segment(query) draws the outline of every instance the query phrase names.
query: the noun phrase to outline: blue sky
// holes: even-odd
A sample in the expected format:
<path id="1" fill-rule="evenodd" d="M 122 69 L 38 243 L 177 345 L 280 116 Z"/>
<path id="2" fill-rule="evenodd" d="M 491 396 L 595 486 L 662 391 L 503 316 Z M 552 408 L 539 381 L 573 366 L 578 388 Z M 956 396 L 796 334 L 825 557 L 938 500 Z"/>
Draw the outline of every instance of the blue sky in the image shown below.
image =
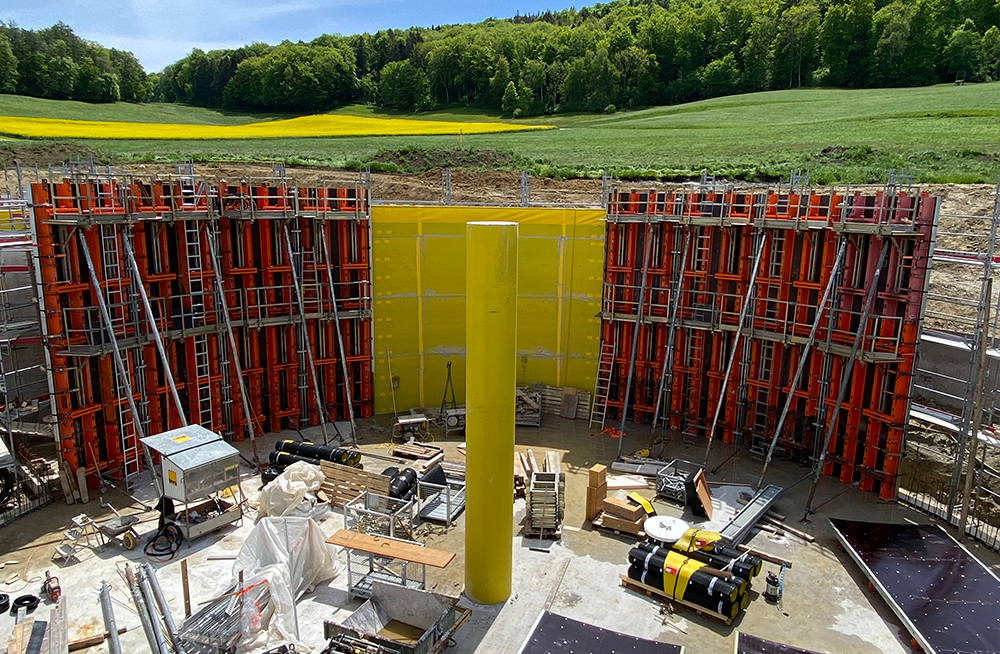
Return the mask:
<path id="1" fill-rule="evenodd" d="M 552 4 L 544 4 L 544 0 L 463 0 L 434 0 L 422 2 L 411 0 L 285 0 L 278 2 L 255 0 L 69 0 L 5 0 L 0 6 L 0 19 L 28 29 L 43 28 L 61 20 L 82 37 L 105 45 L 133 52 L 148 72 L 157 71 L 196 48 L 205 50 L 234 47 L 256 41 L 274 44 L 286 39 L 307 41 L 324 33 L 354 34 L 382 29 L 474 22 L 490 17 L 504 17 L 572 6 L 565 0 L 552 0 Z"/>

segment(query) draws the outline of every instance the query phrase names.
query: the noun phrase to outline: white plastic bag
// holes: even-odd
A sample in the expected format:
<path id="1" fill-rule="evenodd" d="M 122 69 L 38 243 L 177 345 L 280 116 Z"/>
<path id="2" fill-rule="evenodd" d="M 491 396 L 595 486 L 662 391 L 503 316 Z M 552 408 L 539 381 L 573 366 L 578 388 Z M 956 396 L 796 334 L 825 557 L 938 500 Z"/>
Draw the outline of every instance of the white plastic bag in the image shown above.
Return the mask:
<path id="1" fill-rule="evenodd" d="M 287 516 L 296 512 L 305 499 L 315 504 L 315 494 L 325 480 L 325 476 L 319 467 L 300 461 L 289 466 L 276 478 L 263 488 L 260 494 L 257 520 L 270 516 Z"/>
<path id="2" fill-rule="evenodd" d="M 245 607 L 243 615 L 244 638 L 241 642 L 241 651 L 249 651 L 267 644 L 284 642 L 295 643 L 299 651 L 304 651 L 295 635 L 296 623 L 295 602 L 306 592 L 312 590 L 318 583 L 337 577 L 344 568 L 335 558 L 333 547 L 327 544 L 322 532 L 312 519 L 297 517 L 268 517 L 259 521 L 247 537 L 233 565 L 232 580 L 237 580 L 242 570 L 245 589 L 266 579 L 270 586 L 271 598 L 269 606 L 255 614 L 251 607 Z"/>

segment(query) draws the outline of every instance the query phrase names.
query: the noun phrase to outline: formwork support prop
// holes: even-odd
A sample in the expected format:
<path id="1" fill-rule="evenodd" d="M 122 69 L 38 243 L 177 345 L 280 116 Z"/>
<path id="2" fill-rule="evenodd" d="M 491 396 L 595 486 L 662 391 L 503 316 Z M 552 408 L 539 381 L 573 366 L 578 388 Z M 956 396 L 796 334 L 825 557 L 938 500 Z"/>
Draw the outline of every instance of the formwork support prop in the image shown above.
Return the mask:
<path id="1" fill-rule="evenodd" d="M 259 467 L 260 461 L 257 449 L 255 429 L 251 410 L 249 404 L 248 395 L 243 376 L 243 372 L 239 357 L 239 352 L 229 316 L 228 306 L 225 299 L 225 292 L 222 282 L 222 277 L 215 245 L 212 234 L 206 234 L 210 253 L 210 264 L 213 270 L 213 275 L 218 295 L 218 300 L 226 329 L 228 341 L 232 354 L 232 358 L 236 373 L 237 381 L 240 391 L 241 402 L 247 427 L 248 434 L 251 444 L 254 465 Z"/>
<path id="2" fill-rule="evenodd" d="M 123 238 L 122 243 L 131 268 L 135 276 L 137 289 L 143 304 L 144 309 L 163 367 L 164 374 L 177 410 L 182 426 L 188 426 L 187 417 L 179 396 L 175 381 L 163 343 L 141 276 L 129 238 Z"/>
<path id="3" fill-rule="evenodd" d="M 746 294 L 739 316 L 730 354 L 721 384 L 708 439 L 703 467 L 707 468 L 710 453 L 725 397 L 729 379 L 735 362 L 749 307 L 753 302 L 756 281 L 767 238 L 766 232 L 761 235 L 755 256 Z"/>
<path id="4" fill-rule="evenodd" d="M 302 324 L 302 331 L 313 385 L 313 389 L 322 431 L 324 444 L 328 444 L 329 440 L 326 425 L 326 413 L 320 392 L 311 343 L 308 333 L 308 327 L 298 274 L 295 269 L 295 261 L 290 234 L 286 223 L 283 227 L 286 240 L 287 250 L 297 304 Z"/>
<path id="5" fill-rule="evenodd" d="M 99 307 L 101 318 L 107 331 L 112 347 L 114 359 L 126 391 L 127 400 L 139 441 L 144 437 L 141 419 L 134 401 L 132 385 L 117 342 L 109 312 L 102 293 L 91 255 L 90 254 L 84 231 L 80 229 L 77 233 L 85 259 L 94 293 Z M 162 495 L 162 489 L 146 448 L 142 446 L 158 495 Z"/>
<path id="6" fill-rule="evenodd" d="M 846 249 L 847 239 L 843 238 L 838 249 L 830 276 L 819 305 L 816 310 L 816 315 L 809 334 L 808 339 L 804 346 L 781 414 L 773 435 L 756 488 L 761 488 L 769 465 L 772 459 L 780 435 L 795 395 L 795 391 L 800 381 L 807 364 L 810 353 L 815 341 L 822 318 L 837 281 L 839 270 L 843 260 Z"/>
<path id="7" fill-rule="evenodd" d="M 812 503 L 825 462 L 826 457 L 837 422 L 839 412 L 851 382 L 853 369 L 861 343 L 867 330 L 867 325 L 883 267 L 890 247 L 891 239 L 885 238 L 877 266 L 867 291 L 864 307 L 849 357 L 844 366 L 841 376 L 841 380 L 836 401 L 833 409 L 829 415 L 826 432 L 822 448 L 814 470 L 809 494 L 807 499 L 803 521 L 807 519 L 812 510 Z"/>
<path id="8" fill-rule="evenodd" d="M 617 454 L 617 458 L 621 458 L 622 444 L 625 438 L 625 424 L 637 354 L 639 333 L 642 322 L 648 272 L 652 246 L 652 223 L 647 223 L 645 236 L 644 259 L 639 294 L 637 302 L 635 323 L 633 330 L 625 393 L 622 404 L 620 420 Z"/>
<path id="9" fill-rule="evenodd" d="M 682 287 L 691 238 L 691 232 L 689 228 L 685 234 L 682 256 L 673 288 L 673 295 L 671 304 L 665 356 L 661 372 L 660 382 L 657 394 L 657 399 L 651 423 L 650 448 L 653 444 L 653 438 L 662 406 L 669 406 L 669 401 L 664 402 L 664 393 L 672 393 L 673 367 L 671 363 L 673 358 L 674 346 L 676 331 L 676 318 L 682 293 Z"/>
<path id="10" fill-rule="evenodd" d="M 326 240 L 325 230 L 326 222 L 319 223 L 320 231 L 319 236 L 322 243 L 326 274 L 331 296 L 331 302 L 336 335 L 343 374 L 348 415 L 350 420 L 351 436 L 352 443 L 356 444 L 357 438 L 352 396 L 351 381 L 348 368 L 337 303 L 337 294 L 333 278 L 331 261 Z"/>

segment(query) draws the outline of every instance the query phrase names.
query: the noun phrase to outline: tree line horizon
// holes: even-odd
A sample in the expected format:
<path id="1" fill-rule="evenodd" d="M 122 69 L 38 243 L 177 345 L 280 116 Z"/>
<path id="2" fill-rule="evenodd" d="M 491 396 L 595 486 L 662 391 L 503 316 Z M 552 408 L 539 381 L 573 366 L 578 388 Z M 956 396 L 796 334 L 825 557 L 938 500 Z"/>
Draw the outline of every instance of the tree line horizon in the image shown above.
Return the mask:
<path id="1" fill-rule="evenodd" d="M 63 22 L 35 32 L 0 22 L 0 93 L 95 102 L 175 102 L 210 108 L 312 112 L 360 102 L 406 113 L 460 105 L 496 111 L 513 118 L 568 112 L 605 112 L 679 103 L 741 93 L 804 87 L 873 88 L 1000 80 L 1000 0 L 617 0 L 610 3 L 469 24 L 390 30 L 346 36 L 324 34 L 308 42 L 254 43 L 238 48 L 205 52 L 197 49 L 158 73 L 146 73 L 133 55 L 79 38 Z"/>

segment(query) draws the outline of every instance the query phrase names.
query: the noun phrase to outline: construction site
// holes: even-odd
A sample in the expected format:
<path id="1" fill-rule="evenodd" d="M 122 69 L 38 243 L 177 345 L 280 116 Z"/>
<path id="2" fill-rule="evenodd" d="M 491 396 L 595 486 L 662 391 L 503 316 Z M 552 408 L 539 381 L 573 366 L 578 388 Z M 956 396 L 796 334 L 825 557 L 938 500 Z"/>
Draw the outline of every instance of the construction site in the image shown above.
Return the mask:
<path id="1" fill-rule="evenodd" d="M 754 185 L 706 176 L 687 183 L 536 179 L 527 173 L 438 169 L 412 176 L 264 166 L 114 168 L 80 161 L 41 168 L 3 168 L 0 193 L 0 642 L 8 654 L 297 652 L 387 654 L 453 652 L 873 653 L 1000 652 L 1000 287 L 996 288 L 1000 186 L 918 186 L 908 174 L 890 170 L 878 185 L 817 187 L 802 172 L 781 183 Z"/>

